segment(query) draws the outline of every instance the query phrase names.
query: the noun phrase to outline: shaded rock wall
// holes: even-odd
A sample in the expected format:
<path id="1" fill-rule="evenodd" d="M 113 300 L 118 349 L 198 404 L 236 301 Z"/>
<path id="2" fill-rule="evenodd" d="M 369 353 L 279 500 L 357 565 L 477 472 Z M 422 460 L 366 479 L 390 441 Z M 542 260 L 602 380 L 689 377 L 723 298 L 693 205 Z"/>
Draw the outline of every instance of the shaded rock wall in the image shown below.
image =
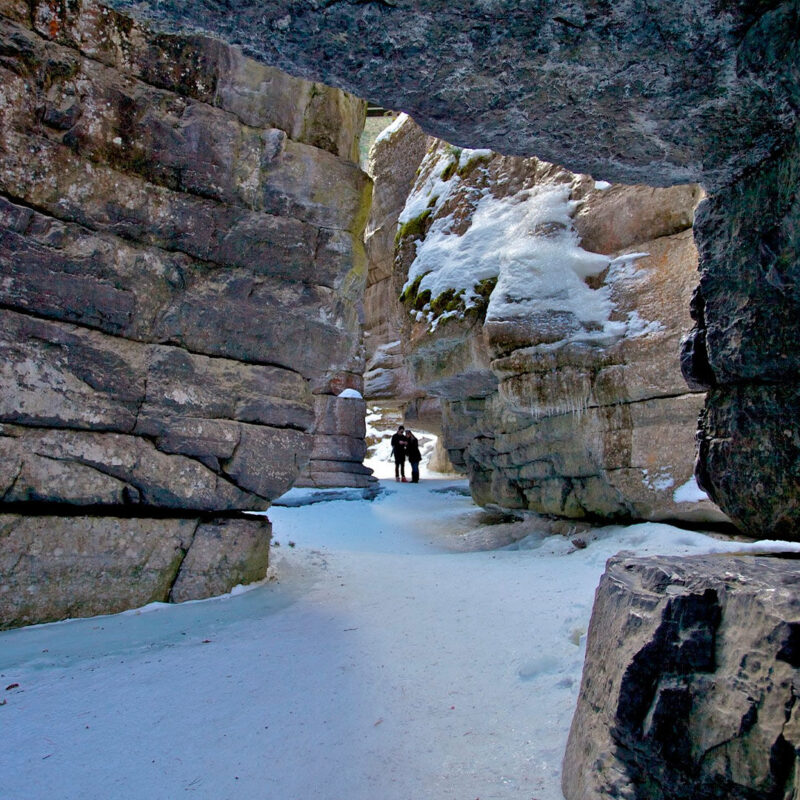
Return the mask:
<path id="1" fill-rule="evenodd" d="M 409 401 L 419 394 L 415 381 L 408 372 L 406 346 L 403 338 L 406 312 L 398 299 L 405 279 L 394 268 L 395 239 L 397 234 L 398 220 L 415 181 L 417 170 L 429 146 L 429 138 L 409 117 L 401 116 L 383 132 L 370 151 L 367 170 L 374 183 L 373 200 L 364 238 L 368 264 L 368 275 L 364 303 L 364 319 L 366 362 L 364 378 L 366 398 L 376 400 Z"/>
<path id="2" fill-rule="evenodd" d="M 699 181 L 710 195 L 695 227 L 704 282 L 695 310 L 697 330 L 691 341 L 687 374 L 695 385 L 716 384 L 702 423 L 699 476 L 705 487 L 747 531 L 798 536 L 796 465 L 800 452 L 796 438 L 769 427 L 769 449 L 749 452 L 748 469 L 738 480 L 739 454 L 754 441 L 740 434 L 736 415 L 794 418 L 797 410 L 788 390 L 781 392 L 786 405 L 776 405 L 770 385 L 796 383 L 798 372 L 791 346 L 797 332 L 797 113 L 800 106 L 800 48 L 797 3 L 783 2 L 720 4 L 709 0 L 683 5 L 624 2 L 601 6 L 590 2 L 505 3 L 498 5 L 475 2 L 454 6 L 440 0 L 421 0 L 412 5 L 388 3 L 323 3 L 241 0 L 233 16 L 223 4 L 167 0 L 113 0 L 168 27 L 214 31 L 270 63 L 352 90 L 388 107 L 407 110 L 427 132 L 460 145 L 491 147 L 500 152 L 536 156 L 607 181 L 661 185 Z M 777 346 L 773 354 L 784 364 L 781 370 L 747 343 L 763 340 Z M 779 496 L 793 498 L 788 516 L 774 513 L 773 485 Z M 742 383 L 749 384 L 747 409 L 738 405 Z M 763 321 L 747 336 L 748 319 Z M 724 313 L 732 303 L 736 322 Z"/>
<path id="3" fill-rule="evenodd" d="M 695 432 L 704 394 L 688 390 L 681 374 L 678 354 L 681 337 L 690 324 L 689 302 L 697 281 L 697 255 L 691 237 L 692 214 L 701 194 L 695 185 L 660 189 L 603 185 L 537 160 L 502 157 L 487 151 L 464 151 L 433 139 L 400 222 L 396 243 L 383 243 L 395 252 L 394 292 L 403 290 L 404 308 L 394 314 L 394 330 L 376 326 L 375 331 L 404 351 L 403 378 L 388 380 L 384 369 L 380 383 L 397 391 L 401 400 L 423 393 L 439 397 L 443 405 L 444 442 L 453 463 L 467 470 L 477 502 L 573 518 L 725 519 L 709 500 L 674 499 L 675 489 L 692 481 Z M 407 140 L 398 135 L 386 139 L 383 149 L 403 151 Z M 563 274 L 583 268 L 592 274 L 571 275 L 571 283 L 563 285 Z M 375 194 L 384 192 L 378 176 Z"/>
<path id="4" fill-rule="evenodd" d="M 126 602 L 204 596 L 265 573 L 269 526 L 253 519 L 213 523 L 214 513 L 266 509 L 314 459 L 349 462 L 358 457 L 358 425 L 332 430 L 329 407 L 345 386 L 360 387 L 363 364 L 359 311 L 366 271 L 361 238 L 372 184 L 354 163 L 366 104 L 339 91 L 291 78 L 209 38 L 159 35 L 101 5 L 75 3 L 54 12 L 52 3 L 3 1 L 0 5 L 0 81 L 0 317 L 0 495 L 6 510 L 31 517 L 10 517 L 1 540 L 16 570 L 4 573 L 1 619 L 32 621 L 120 608 L 113 594 L 131 570 L 149 562 L 149 547 L 164 550 L 154 580 L 124 594 Z M 72 577 L 60 579 L 62 603 L 36 588 L 54 577 L 74 548 L 81 518 L 88 532 L 67 571 L 75 577 L 84 564 L 86 585 L 100 562 L 110 578 L 91 603 Z M 138 530 L 150 544 L 125 557 L 124 541 Z M 199 571 L 217 576 L 203 581 L 185 576 Z M 233 556 L 243 535 L 251 544 Z M 35 535 L 47 541 L 32 550 Z M 181 521 L 154 521 L 175 514 Z"/>
<path id="5" fill-rule="evenodd" d="M 366 453 L 366 402 L 358 397 L 319 395 L 315 397 L 315 415 L 314 440 L 309 463 L 296 482 L 297 486 L 318 488 L 341 487 L 367 487 L 376 482 L 371 470 L 362 464 Z"/>
<path id="6" fill-rule="evenodd" d="M 566 800 L 598 800 L 614 796 L 637 800 L 686 800 L 786 798 L 796 795 L 797 751 L 800 746 L 796 696 L 799 662 L 800 603 L 796 593 L 797 560 L 754 556 L 696 556 L 684 558 L 612 558 L 598 588 L 587 640 L 587 655 L 577 710 L 572 725 L 563 770 L 563 789 Z"/>

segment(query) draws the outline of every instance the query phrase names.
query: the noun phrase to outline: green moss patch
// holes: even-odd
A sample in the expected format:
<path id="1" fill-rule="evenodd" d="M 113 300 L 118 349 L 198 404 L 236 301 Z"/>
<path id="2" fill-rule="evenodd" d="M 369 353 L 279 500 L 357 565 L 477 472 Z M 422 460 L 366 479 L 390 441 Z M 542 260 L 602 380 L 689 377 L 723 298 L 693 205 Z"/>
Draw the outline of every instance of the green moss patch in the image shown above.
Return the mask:
<path id="1" fill-rule="evenodd" d="M 458 176 L 462 179 L 464 179 L 472 173 L 476 167 L 483 163 L 487 163 L 492 159 L 493 155 L 489 154 L 480 154 L 467 161 L 465 164 L 458 169 Z"/>
<path id="2" fill-rule="evenodd" d="M 432 213 L 432 208 L 427 208 L 419 215 L 400 225 L 395 238 L 395 244 L 399 243 L 402 239 L 412 237 L 423 237 L 427 230 L 426 222 Z"/>

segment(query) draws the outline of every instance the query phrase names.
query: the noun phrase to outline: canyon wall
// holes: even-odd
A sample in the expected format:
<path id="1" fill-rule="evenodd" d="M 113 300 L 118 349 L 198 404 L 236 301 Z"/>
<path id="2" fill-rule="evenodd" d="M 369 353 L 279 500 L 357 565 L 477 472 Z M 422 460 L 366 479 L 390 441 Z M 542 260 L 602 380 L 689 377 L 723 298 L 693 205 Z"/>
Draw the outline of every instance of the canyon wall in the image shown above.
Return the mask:
<path id="1" fill-rule="evenodd" d="M 353 91 L 387 107 L 406 110 L 429 133 L 461 146 L 488 147 L 507 154 L 538 157 L 605 181 L 660 186 L 700 182 L 708 194 L 694 225 L 700 253 L 701 289 L 693 306 L 696 329 L 685 358 L 685 373 L 696 388 L 710 388 L 702 421 L 698 478 L 710 494 L 745 531 L 800 537 L 800 495 L 796 478 L 800 439 L 780 422 L 797 417 L 799 361 L 794 342 L 800 313 L 797 177 L 800 94 L 800 47 L 796 1 L 722 4 L 708 0 L 687 4 L 621 2 L 602 6 L 589 2 L 469 2 L 456 7 L 441 0 L 420 0 L 413 4 L 240 0 L 233 15 L 224 4 L 162 0 L 112 0 L 115 5 L 152 19 L 165 28 L 213 31 L 266 62 Z"/>
<path id="2" fill-rule="evenodd" d="M 361 238 L 372 186 L 355 161 L 366 104 L 337 90 L 301 81 L 247 59 L 236 49 L 208 38 L 160 35 L 101 5 L 73 3 L 54 12 L 52 3 L 1 2 L 0 113 L 0 461 L 1 626 L 112 611 L 146 602 L 207 596 L 266 574 L 270 523 L 240 513 L 265 509 L 306 470 L 360 458 L 352 401 L 337 398 L 345 387 L 360 389 L 363 364 L 359 310 L 366 274 Z"/>
<path id="3" fill-rule="evenodd" d="M 577 519 L 674 519 L 697 522 L 724 521 L 724 515 L 697 490 L 692 477 L 697 421 L 705 395 L 686 388 L 679 362 L 680 339 L 690 326 L 689 303 L 697 283 L 697 253 L 690 235 L 694 210 L 702 195 L 697 185 L 661 189 L 598 183 L 533 158 L 525 159 L 457 148 L 431 139 L 403 208 L 391 203 L 397 236 L 368 239 L 371 287 L 382 290 L 366 297 L 368 358 L 367 395 L 408 404 L 418 397 L 435 396 L 442 404 L 444 444 L 453 463 L 466 470 L 477 503 Z M 371 155 L 377 196 L 393 197 L 409 181 L 391 165 L 419 161 L 421 133 L 410 119 L 388 131 Z"/>

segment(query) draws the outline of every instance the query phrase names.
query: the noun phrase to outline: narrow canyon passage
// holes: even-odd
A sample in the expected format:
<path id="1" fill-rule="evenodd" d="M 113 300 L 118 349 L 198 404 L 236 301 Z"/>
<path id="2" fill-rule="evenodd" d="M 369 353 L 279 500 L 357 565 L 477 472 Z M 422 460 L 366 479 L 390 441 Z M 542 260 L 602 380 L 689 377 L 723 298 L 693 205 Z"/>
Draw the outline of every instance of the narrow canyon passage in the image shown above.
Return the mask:
<path id="1" fill-rule="evenodd" d="M 559 800 L 561 760 L 580 682 L 584 639 L 595 588 L 607 558 L 617 552 L 689 554 L 742 546 L 657 524 L 599 529 L 585 535 L 588 547 L 576 550 L 565 537 L 530 536 L 511 549 L 458 552 L 459 542 L 491 539 L 482 512 L 464 495 L 465 481 L 439 478 L 416 485 L 385 482 L 378 498 L 272 508 L 274 579 L 250 591 L 205 601 L 25 628 L 0 634 L 0 673 L 5 704 L 0 711 L 4 729 L 15 731 L 0 750 L 0 797 L 81 799 L 118 797 L 306 800 L 451 798 Z"/>

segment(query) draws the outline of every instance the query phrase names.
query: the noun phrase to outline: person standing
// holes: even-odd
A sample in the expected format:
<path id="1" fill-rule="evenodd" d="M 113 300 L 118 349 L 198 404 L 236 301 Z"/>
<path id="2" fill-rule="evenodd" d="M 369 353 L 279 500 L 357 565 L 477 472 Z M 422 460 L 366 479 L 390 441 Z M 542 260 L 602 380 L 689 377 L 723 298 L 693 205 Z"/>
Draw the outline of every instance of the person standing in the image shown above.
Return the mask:
<path id="1" fill-rule="evenodd" d="M 411 466 L 411 483 L 419 483 L 419 464 L 421 460 L 421 456 L 417 437 L 409 430 L 405 432 L 406 440 L 406 456 Z"/>
<path id="2" fill-rule="evenodd" d="M 405 475 L 405 469 L 406 449 L 407 441 L 404 432 L 404 426 L 400 425 L 396 433 L 392 436 L 391 441 L 392 452 L 395 463 L 395 477 L 397 481 L 407 482 Z"/>

